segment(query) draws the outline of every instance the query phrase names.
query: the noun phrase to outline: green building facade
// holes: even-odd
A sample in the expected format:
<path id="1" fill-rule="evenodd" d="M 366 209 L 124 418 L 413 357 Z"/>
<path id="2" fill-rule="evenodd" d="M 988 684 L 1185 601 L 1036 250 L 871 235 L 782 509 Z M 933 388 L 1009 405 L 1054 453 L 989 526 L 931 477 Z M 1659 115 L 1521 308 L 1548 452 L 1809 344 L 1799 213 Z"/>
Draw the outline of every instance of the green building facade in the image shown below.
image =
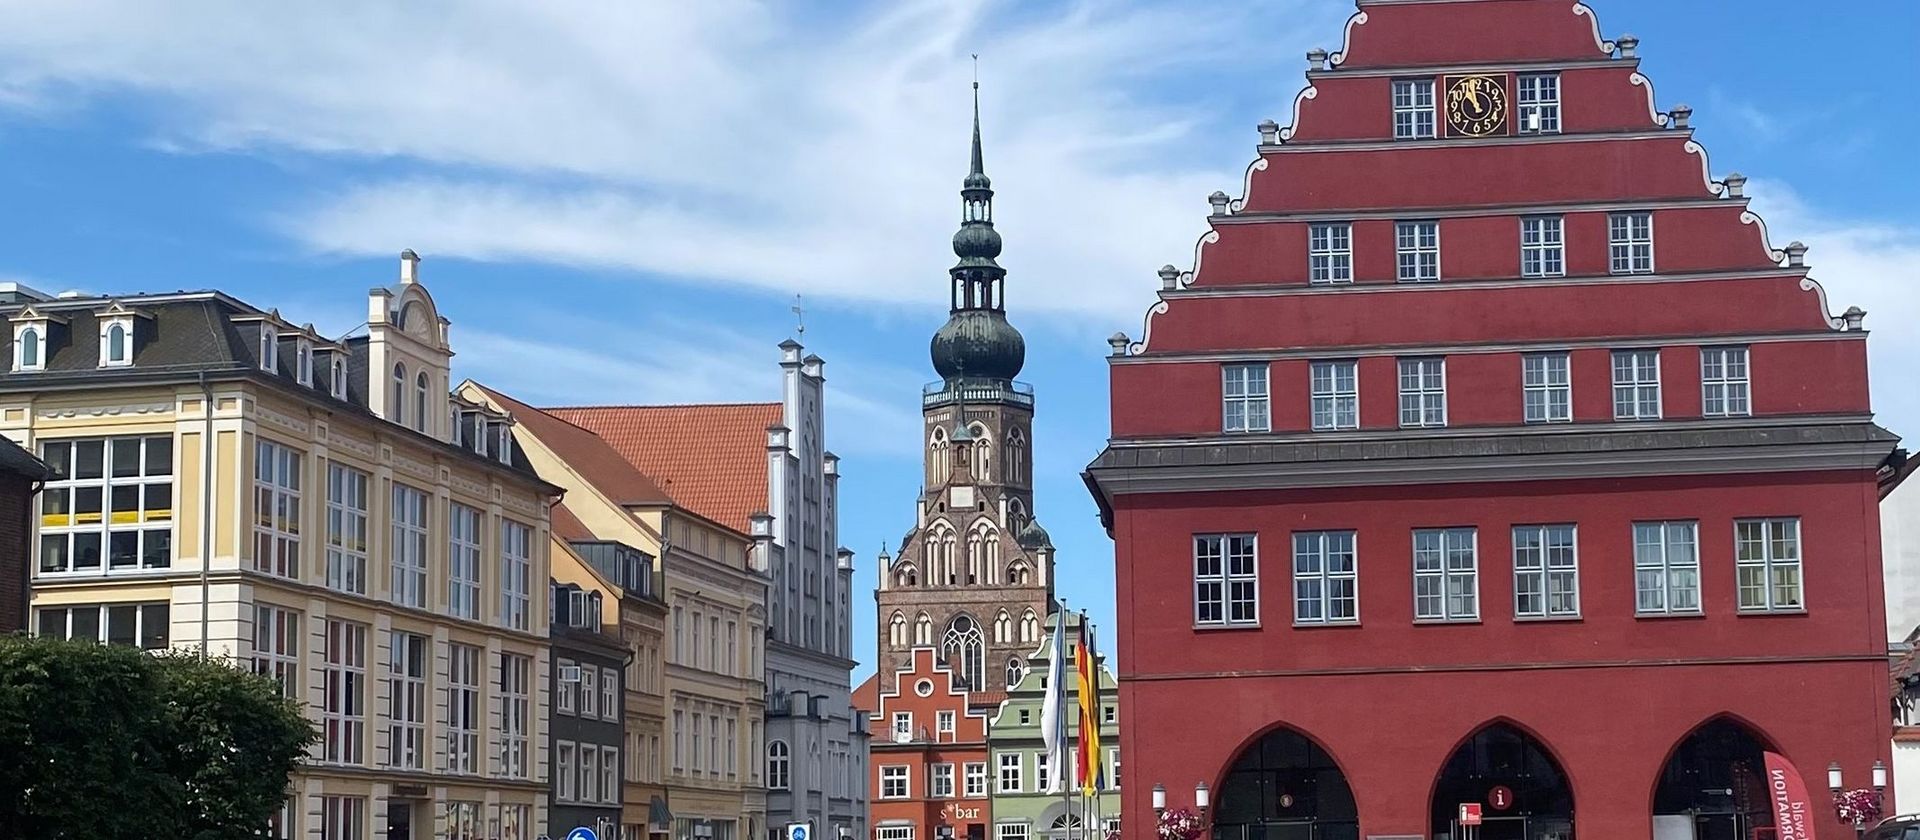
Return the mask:
<path id="1" fill-rule="evenodd" d="M 1046 694 L 1046 666 L 1052 643 L 1051 632 L 1062 614 L 1057 612 L 1049 618 L 1040 644 L 1027 655 L 1024 676 L 1013 685 L 989 726 L 988 740 L 993 840 L 1102 840 L 1118 828 L 1121 816 L 1118 687 L 1101 654 L 1096 664 L 1099 692 L 1101 761 L 1106 775 L 1098 796 L 1088 798 L 1076 787 L 1068 793 L 1049 792 L 1055 769 L 1048 767 L 1040 722 Z M 1069 762 L 1077 755 L 1078 703 L 1073 655 L 1082 616 L 1065 612 L 1067 633 L 1062 669 L 1069 688 L 1062 713 L 1068 715 Z"/>

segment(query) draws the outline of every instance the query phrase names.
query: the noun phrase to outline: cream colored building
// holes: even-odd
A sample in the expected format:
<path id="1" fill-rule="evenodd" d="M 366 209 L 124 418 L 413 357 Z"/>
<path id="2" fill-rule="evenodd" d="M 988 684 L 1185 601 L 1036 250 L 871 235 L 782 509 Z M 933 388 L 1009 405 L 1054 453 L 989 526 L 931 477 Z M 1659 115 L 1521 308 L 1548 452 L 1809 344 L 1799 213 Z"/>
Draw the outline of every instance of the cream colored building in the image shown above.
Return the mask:
<path id="1" fill-rule="evenodd" d="M 668 611 L 662 655 L 666 744 L 661 755 L 666 805 L 672 814 L 671 840 L 762 840 L 766 830 L 766 797 L 761 756 L 765 722 L 764 673 L 767 577 L 749 536 L 719 524 L 678 503 L 647 476 L 644 464 L 629 463 L 592 432 L 471 382 L 460 389 L 460 396 L 515 416 L 517 446 L 541 477 L 567 490 L 565 507 L 594 538 L 620 542 L 662 559 L 663 597 Z"/>
<path id="2" fill-rule="evenodd" d="M 547 817 L 548 510 L 559 489 L 540 480 L 512 450 L 511 417 L 448 399 L 449 325 L 418 278 L 418 259 L 407 252 L 396 285 L 371 290 L 364 334 L 338 341 L 217 292 L 51 299 L 20 288 L 0 289 L 0 308 L 14 327 L 9 359 L 0 380 L 0 430 L 52 462 L 63 473 L 41 495 L 32 601 L 35 632 L 147 646 L 206 649 L 274 677 L 303 704 L 323 737 L 295 778 L 276 836 L 306 840 L 473 838 L 532 840 Z"/>

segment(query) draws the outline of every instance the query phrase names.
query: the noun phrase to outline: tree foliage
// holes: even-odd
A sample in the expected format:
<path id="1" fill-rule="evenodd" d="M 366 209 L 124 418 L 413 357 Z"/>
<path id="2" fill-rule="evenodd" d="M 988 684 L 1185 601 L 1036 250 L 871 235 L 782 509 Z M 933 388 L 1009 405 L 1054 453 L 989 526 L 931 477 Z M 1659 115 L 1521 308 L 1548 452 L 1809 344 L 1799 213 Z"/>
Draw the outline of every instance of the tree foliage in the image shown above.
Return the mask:
<path id="1" fill-rule="evenodd" d="M 317 735 L 297 704 L 280 696 L 276 683 L 235 669 L 223 662 L 181 652 L 155 656 L 132 649 L 91 643 L 0 637 L 0 837 L 65 838 L 187 838 L 205 840 L 259 837 L 286 797 L 289 774 Z"/>

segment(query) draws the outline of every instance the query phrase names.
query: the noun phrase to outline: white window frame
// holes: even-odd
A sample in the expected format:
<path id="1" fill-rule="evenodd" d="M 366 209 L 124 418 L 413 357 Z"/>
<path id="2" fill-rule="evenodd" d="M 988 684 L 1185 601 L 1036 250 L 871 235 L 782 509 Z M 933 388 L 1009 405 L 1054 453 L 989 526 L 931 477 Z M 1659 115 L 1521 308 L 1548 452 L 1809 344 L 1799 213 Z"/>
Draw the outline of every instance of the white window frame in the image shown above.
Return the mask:
<path id="1" fill-rule="evenodd" d="M 252 672 L 275 680 L 280 685 L 282 697 L 302 698 L 300 673 L 303 668 L 301 634 L 303 625 L 301 612 L 261 602 L 255 604 L 254 617 L 252 659 Z"/>
<path id="2" fill-rule="evenodd" d="M 882 825 L 875 828 L 875 840 L 915 840 L 914 825 Z"/>
<path id="3" fill-rule="evenodd" d="M 579 715 L 583 717 L 594 718 L 598 717 L 598 669 L 593 666 L 583 664 L 580 669 L 581 680 L 579 686 Z"/>
<path id="4" fill-rule="evenodd" d="M 1029 824 L 1024 821 L 1005 821 L 996 823 L 994 840 L 1029 840 Z"/>
<path id="5" fill-rule="evenodd" d="M 555 711 L 561 714 L 571 715 L 575 714 L 579 683 L 578 679 L 570 681 L 564 677 L 568 669 L 579 669 L 578 664 L 571 659 L 556 659 L 555 672 L 555 695 L 553 702 Z"/>
<path id="6" fill-rule="evenodd" d="M 1351 223 L 1343 222 L 1310 223 L 1308 230 L 1309 285 L 1325 285 L 1348 284 L 1353 282 L 1353 259 Z"/>
<path id="7" fill-rule="evenodd" d="M 253 503 L 256 509 L 252 531 L 253 570 L 293 580 L 301 580 L 301 505 L 303 477 L 303 453 L 265 437 L 257 437 L 256 441 Z"/>
<path id="8" fill-rule="evenodd" d="M 1537 525 L 1519 525 L 1512 528 L 1512 542 L 1514 585 L 1514 611 L 1517 618 L 1564 619 L 1580 617 L 1578 545 L 1578 528 L 1570 522 Z"/>
<path id="9" fill-rule="evenodd" d="M 331 764 L 365 765 L 368 637 L 368 625 L 328 618 L 325 623 L 323 649 L 322 760 Z"/>
<path id="10" fill-rule="evenodd" d="M 1747 346 L 1713 346 L 1701 348 L 1702 411 L 1704 417 L 1742 417 L 1752 415 L 1750 353 Z"/>
<path id="11" fill-rule="evenodd" d="M 1264 433 L 1271 430 L 1270 372 L 1268 364 L 1262 362 L 1249 364 L 1225 364 L 1221 366 L 1222 378 L 1222 428 L 1225 433 Z"/>
<path id="12" fill-rule="evenodd" d="M 1801 525 L 1799 517 L 1735 519 L 1735 544 L 1737 610 L 1742 613 L 1797 613 L 1806 611 Z"/>
<path id="13" fill-rule="evenodd" d="M 911 797 L 911 774 L 907 765 L 882 765 L 880 769 L 880 789 L 878 799 L 906 799 Z"/>
<path id="14" fill-rule="evenodd" d="M 480 738 L 481 721 L 484 713 L 482 691 L 485 680 L 481 672 L 486 665 L 481 647 L 450 642 L 447 646 L 447 683 L 444 692 L 447 716 L 443 723 L 446 772 L 465 775 L 479 775 L 485 771 L 481 761 Z"/>
<path id="15" fill-rule="evenodd" d="M 500 577 L 501 602 L 500 611 L 500 623 L 508 629 L 529 630 L 531 613 L 531 549 L 533 528 L 503 516 L 501 520 Z"/>
<path id="16" fill-rule="evenodd" d="M 611 745 L 602 745 L 600 749 L 601 756 L 600 771 L 601 803 L 611 805 L 620 803 L 621 785 L 619 774 L 621 763 L 619 747 Z"/>
<path id="17" fill-rule="evenodd" d="M 1003 794 L 1018 794 L 1024 792 L 1024 754 L 1011 752 L 997 753 L 998 773 L 996 783 L 997 792 Z"/>
<path id="18" fill-rule="evenodd" d="M 596 745 L 582 742 L 577 744 L 578 798 L 582 803 L 596 804 L 601 800 L 599 767 L 600 752 Z"/>
<path id="19" fill-rule="evenodd" d="M 428 495 L 421 490 L 395 481 L 393 487 L 391 511 L 392 531 L 390 596 L 394 604 L 418 608 L 427 608 L 427 563 L 429 532 L 428 511 Z"/>
<path id="20" fill-rule="evenodd" d="M 346 361 L 343 352 L 337 349 L 329 352 L 330 384 L 330 393 L 334 398 L 342 400 L 347 399 L 348 389 L 348 378 Z"/>
<path id="21" fill-rule="evenodd" d="M 368 498 L 372 479 L 367 474 L 333 461 L 327 461 L 326 531 L 325 536 L 325 583 L 330 589 L 364 596 L 367 591 L 369 534 Z"/>
<path id="22" fill-rule="evenodd" d="M 912 739 L 913 731 L 913 714 L 909 711 L 894 711 L 891 716 L 891 730 L 896 743 L 906 743 Z"/>
<path id="23" fill-rule="evenodd" d="M 296 340 L 296 381 L 303 386 L 312 386 L 314 369 L 313 358 L 313 344 L 309 339 L 302 337 Z"/>
<path id="24" fill-rule="evenodd" d="M 1561 130 L 1560 74 L 1556 73 L 1518 74 L 1516 84 L 1516 104 L 1517 134 L 1558 134 Z"/>
<path id="25" fill-rule="evenodd" d="M 984 798 L 989 796 L 988 765 L 984 762 L 969 762 L 964 764 L 963 771 L 963 798 Z"/>
<path id="26" fill-rule="evenodd" d="M 47 338 L 49 331 L 45 322 L 32 322 L 15 325 L 13 367 L 14 372 L 25 372 L 44 371 L 48 354 Z M 33 359 L 29 362 L 26 358 L 26 339 L 30 334 L 33 338 Z"/>
<path id="27" fill-rule="evenodd" d="M 447 611 L 452 616 L 469 619 L 479 619 L 482 536 L 486 514 L 482 510 L 456 502 L 448 501 L 448 592 Z"/>
<path id="28" fill-rule="evenodd" d="M 389 646 L 387 715 L 388 722 L 388 766 L 424 771 L 431 751 L 426 735 L 429 676 L 432 668 L 432 639 L 426 636 L 402 631 L 389 631 Z M 417 650 L 417 659 L 408 655 Z"/>
<path id="29" fill-rule="evenodd" d="M 138 574 L 170 569 L 174 554 L 174 440 L 170 435 L 152 435 L 41 439 L 38 454 L 56 476 L 42 485 L 37 503 L 38 556 L 34 575 L 40 578 Z M 100 447 L 98 475 L 79 478 L 82 448 Z M 114 462 L 118 449 L 135 446 L 135 464 L 131 474 L 117 476 Z M 133 554 L 129 563 L 116 564 L 115 544 L 124 540 L 132 541 Z M 132 492 L 131 508 L 115 500 L 116 491 Z M 80 565 L 81 556 L 90 549 L 95 558 L 90 565 Z M 82 497 L 89 498 L 94 511 L 82 512 Z M 133 514 L 132 521 L 116 522 L 116 514 Z M 160 447 L 166 450 L 157 464 L 150 463 Z"/>
<path id="30" fill-rule="evenodd" d="M 1447 424 L 1447 406 L 1445 357 L 1398 358 L 1399 414 L 1400 428 L 1444 428 Z"/>
<path id="31" fill-rule="evenodd" d="M 1609 214 L 1609 272 L 1618 275 L 1655 273 L 1653 224 L 1650 210 Z"/>
<path id="32" fill-rule="evenodd" d="M 929 779 L 928 794 L 929 798 L 955 798 L 957 787 L 956 767 L 952 762 L 929 764 Z"/>
<path id="33" fill-rule="evenodd" d="M 1309 366 L 1309 389 L 1311 426 L 1314 431 L 1354 430 L 1359 428 L 1359 399 L 1357 362 L 1353 360 L 1312 361 Z"/>
<path id="34" fill-rule="evenodd" d="M 1197 627 L 1258 627 L 1260 622 L 1258 536 L 1253 533 L 1214 533 L 1193 535 L 1194 621 Z"/>
<path id="35" fill-rule="evenodd" d="M 1396 278 L 1398 282 L 1409 283 L 1438 282 L 1441 278 L 1441 248 L 1440 223 L 1436 220 L 1395 221 Z"/>
<path id="36" fill-rule="evenodd" d="M 1351 530 L 1294 531 L 1293 543 L 1294 624 L 1301 625 L 1359 624 L 1357 576 L 1357 533 Z"/>
<path id="37" fill-rule="evenodd" d="M 1572 422 L 1572 414 L 1570 354 L 1564 351 L 1526 354 L 1522 357 L 1523 373 L 1523 421 L 1530 424 Z"/>
<path id="38" fill-rule="evenodd" d="M 128 602 L 58 605 L 41 606 L 35 609 L 33 626 L 38 636 L 64 639 L 80 639 L 107 644 L 125 644 L 147 650 L 165 650 L 170 647 L 171 603 L 166 601 L 152 602 Z M 125 636 L 130 642 L 115 642 L 116 629 L 126 627 L 126 623 L 115 619 L 116 612 L 123 611 L 132 624 Z M 75 632 L 76 624 L 82 615 L 88 616 L 92 627 L 91 635 L 81 636 Z M 60 624 L 57 634 L 46 634 L 44 623 L 51 614 L 59 616 Z"/>
<path id="39" fill-rule="evenodd" d="M 767 787 L 771 790 L 790 790 L 791 751 L 786 742 L 780 739 L 773 739 L 768 742 L 766 753 L 766 771 Z"/>
<path id="40" fill-rule="evenodd" d="M 1391 101 L 1393 117 L 1393 135 L 1395 140 L 1418 139 L 1430 139 L 1435 137 L 1437 128 L 1436 120 L 1435 83 L 1433 79 L 1395 79 L 1391 86 Z"/>
<path id="41" fill-rule="evenodd" d="M 1473 622 L 1480 620 L 1477 554 L 1477 528 L 1472 527 L 1416 528 L 1413 533 L 1415 621 L 1421 623 Z"/>
<path id="42" fill-rule="evenodd" d="M 1698 522 L 1693 520 L 1633 522 L 1636 616 L 1699 615 L 1702 610 Z M 1676 529 L 1685 535 L 1685 542 L 1675 539 Z M 1684 552 L 1676 551 L 1682 544 L 1687 548 Z"/>
<path id="43" fill-rule="evenodd" d="M 100 331 L 99 367 L 129 367 L 133 365 L 134 349 L 134 319 L 130 316 L 115 316 L 101 319 L 99 323 Z M 117 359 L 113 358 L 115 348 L 114 339 L 116 328 L 120 331 L 118 349 L 121 356 Z"/>
<path id="44" fill-rule="evenodd" d="M 267 372 L 278 373 L 279 349 L 279 330 L 273 323 L 262 321 L 259 336 L 259 348 L 260 369 Z"/>
<path id="45" fill-rule="evenodd" d="M 572 802 L 576 800 L 577 771 L 576 766 L 577 745 L 572 742 L 558 741 L 554 744 L 556 755 L 556 768 L 555 777 L 556 789 L 555 798 L 562 802 Z"/>
<path id="46" fill-rule="evenodd" d="M 531 694 L 532 659 L 526 656 L 503 652 L 499 656 L 500 678 L 499 718 L 498 727 L 500 742 L 500 772 L 509 778 L 527 778 L 530 770 Z"/>
<path id="47" fill-rule="evenodd" d="M 1562 277 L 1566 275 L 1564 218 L 1560 216 L 1525 216 L 1520 219 L 1521 263 L 1521 276 L 1531 278 Z"/>
<path id="48" fill-rule="evenodd" d="M 1616 350 L 1611 352 L 1612 390 L 1615 420 L 1656 420 L 1662 418 L 1664 409 L 1661 381 L 1660 352 L 1656 347 L 1626 350 Z"/>
<path id="49" fill-rule="evenodd" d="M 621 685 L 618 673 L 615 669 L 607 668 L 602 668 L 600 681 L 601 701 L 601 713 L 602 719 L 611 722 L 617 722 L 620 717 L 620 711 L 619 694 Z"/>
<path id="50" fill-rule="evenodd" d="M 938 734 L 954 734 L 956 730 L 956 713 L 952 710 L 939 710 L 936 714 L 936 725 Z"/>

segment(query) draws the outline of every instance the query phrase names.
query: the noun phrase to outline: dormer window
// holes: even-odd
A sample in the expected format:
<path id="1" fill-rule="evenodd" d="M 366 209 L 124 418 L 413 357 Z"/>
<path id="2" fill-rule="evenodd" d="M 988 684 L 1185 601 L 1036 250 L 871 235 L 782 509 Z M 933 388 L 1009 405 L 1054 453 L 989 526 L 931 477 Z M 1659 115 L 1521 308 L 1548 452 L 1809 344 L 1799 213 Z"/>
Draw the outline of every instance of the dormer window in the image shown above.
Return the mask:
<path id="1" fill-rule="evenodd" d="M 498 445 L 495 457 L 502 463 L 512 464 L 512 441 L 510 424 L 503 422 L 496 424 L 498 438 Z"/>
<path id="2" fill-rule="evenodd" d="M 259 356 L 261 369 L 270 372 L 278 372 L 278 349 L 279 337 L 277 328 L 270 323 L 262 322 L 259 339 Z"/>
<path id="3" fill-rule="evenodd" d="M 310 387 L 313 383 L 313 347 L 311 341 L 305 338 L 301 338 L 296 341 L 296 373 L 299 384 Z"/>
<path id="4" fill-rule="evenodd" d="M 133 319 L 129 316 L 118 316 L 103 319 L 101 323 L 101 367 L 131 366 L 133 359 Z"/>
<path id="5" fill-rule="evenodd" d="M 17 372 L 28 371 L 40 371 L 45 369 L 45 328 L 43 324 L 34 323 L 18 325 L 16 329 L 14 361 L 13 370 Z"/>
<path id="6" fill-rule="evenodd" d="M 336 399 L 347 400 L 347 370 L 346 361 L 342 352 L 336 351 L 330 354 L 330 392 Z"/>
<path id="7" fill-rule="evenodd" d="M 487 446 L 487 434 L 489 427 L 489 423 L 485 415 L 476 413 L 473 418 L 471 447 L 474 452 L 485 455 Z"/>
<path id="8" fill-rule="evenodd" d="M 463 429 L 461 419 L 463 414 L 458 405 L 448 405 L 451 442 L 456 446 L 463 445 Z"/>

